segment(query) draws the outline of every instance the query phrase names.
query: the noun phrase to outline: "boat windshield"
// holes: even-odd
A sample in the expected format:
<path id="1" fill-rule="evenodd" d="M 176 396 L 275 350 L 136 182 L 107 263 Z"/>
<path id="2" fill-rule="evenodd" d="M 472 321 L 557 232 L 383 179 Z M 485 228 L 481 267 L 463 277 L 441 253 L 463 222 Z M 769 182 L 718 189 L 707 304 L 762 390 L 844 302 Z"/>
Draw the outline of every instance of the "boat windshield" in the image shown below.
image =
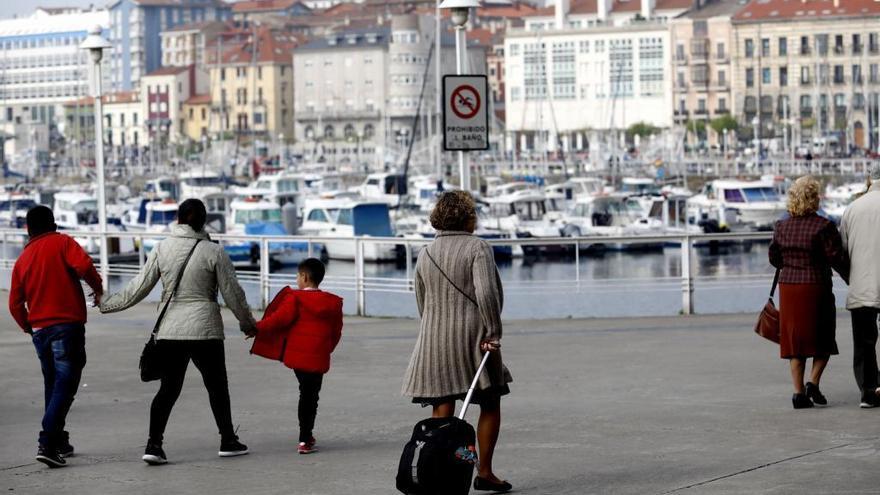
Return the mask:
<path id="1" fill-rule="evenodd" d="M 779 201 L 779 196 L 776 190 L 771 187 L 755 187 L 751 188 L 743 188 L 742 190 L 745 196 L 747 202 L 774 202 Z"/>
<path id="2" fill-rule="evenodd" d="M 0 201 L 0 211 L 6 211 L 11 209 L 20 210 L 27 210 L 36 206 L 36 201 L 28 199 L 27 200 L 21 199 L 22 200 L 16 199 L 18 200 L 6 201 Z"/>
<path id="3" fill-rule="evenodd" d="M 344 208 L 342 209 L 329 209 L 328 212 L 333 222 L 340 225 L 353 225 L 352 213 L 352 209 L 348 208 Z"/>
<path id="4" fill-rule="evenodd" d="M 72 205 L 72 209 L 77 213 L 83 213 L 97 210 L 97 200 L 84 200 L 76 202 Z"/>
<path id="5" fill-rule="evenodd" d="M 621 191 L 626 193 L 643 195 L 650 194 L 659 194 L 660 190 L 655 184 L 651 183 L 624 183 L 622 186 Z"/>
<path id="6" fill-rule="evenodd" d="M 256 209 L 254 210 L 238 210 L 235 215 L 235 224 L 247 224 L 265 222 L 281 222 L 281 213 L 280 209 Z"/>
<path id="7" fill-rule="evenodd" d="M 177 210 L 155 211 L 155 210 L 151 212 L 150 219 L 150 223 L 153 225 L 168 225 L 172 223 L 176 218 L 177 214 Z"/>
<path id="8" fill-rule="evenodd" d="M 189 186 L 194 187 L 203 187 L 218 186 L 222 185 L 222 180 L 218 177 L 193 177 L 184 179 L 184 183 Z"/>

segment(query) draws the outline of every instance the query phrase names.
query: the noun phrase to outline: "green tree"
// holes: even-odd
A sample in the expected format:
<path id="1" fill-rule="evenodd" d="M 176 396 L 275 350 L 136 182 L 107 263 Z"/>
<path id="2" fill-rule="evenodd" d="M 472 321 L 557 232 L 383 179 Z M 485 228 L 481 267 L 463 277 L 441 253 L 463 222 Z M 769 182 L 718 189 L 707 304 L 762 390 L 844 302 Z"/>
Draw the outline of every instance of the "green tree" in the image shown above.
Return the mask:
<path id="1" fill-rule="evenodd" d="M 705 121 L 701 120 L 688 120 L 686 124 L 686 130 L 690 133 L 696 133 L 699 139 L 706 139 L 706 125 Z"/>
<path id="2" fill-rule="evenodd" d="M 627 139 L 631 140 L 633 137 L 637 135 L 641 138 L 645 138 L 652 135 L 660 133 L 660 128 L 649 123 L 643 122 L 636 122 L 627 128 L 626 133 Z"/>
<path id="3" fill-rule="evenodd" d="M 715 133 L 720 135 L 726 130 L 735 132 L 739 129 L 739 125 L 735 118 L 729 114 L 725 114 L 710 121 L 710 126 Z"/>

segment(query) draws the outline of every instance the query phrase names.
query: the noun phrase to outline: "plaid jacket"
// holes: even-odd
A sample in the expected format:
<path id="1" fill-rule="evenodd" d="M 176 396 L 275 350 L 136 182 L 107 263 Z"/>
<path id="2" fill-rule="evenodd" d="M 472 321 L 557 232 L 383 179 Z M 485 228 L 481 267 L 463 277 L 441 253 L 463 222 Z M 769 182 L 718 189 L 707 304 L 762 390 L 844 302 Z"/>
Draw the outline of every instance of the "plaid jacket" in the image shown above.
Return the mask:
<path id="1" fill-rule="evenodd" d="M 849 259 L 843 247 L 841 237 L 836 227 L 832 222 L 817 215 L 813 214 L 801 217 L 793 217 L 777 222 L 769 251 L 770 263 L 775 267 L 781 269 L 780 283 L 795 284 L 813 284 L 832 285 L 832 267 L 847 282 L 849 274 Z"/>

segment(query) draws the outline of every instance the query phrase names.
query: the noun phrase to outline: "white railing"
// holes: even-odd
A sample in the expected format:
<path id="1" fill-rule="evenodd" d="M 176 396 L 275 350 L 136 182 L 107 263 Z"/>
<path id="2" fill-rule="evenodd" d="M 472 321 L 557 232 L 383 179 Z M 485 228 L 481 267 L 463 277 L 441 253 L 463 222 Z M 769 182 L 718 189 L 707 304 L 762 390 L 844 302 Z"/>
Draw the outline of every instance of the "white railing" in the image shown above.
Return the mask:
<path id="1" fill-rule="evenodd" d="M 570 248 L 573 262 L 573 277 L 538 281 L 526 280 L 504 281 L 505 292 L 519 292 L 528 295 L 595 291 L 628 293 L 636 289 L 648 291 L 681 291 L 681 314 L 694 314 L 695 289 L 694 244 L 712 241 L 727 242 L 743 242 L 766 241 L 772 236 L 769 232 L 750 233 L 607 237 L 603 236 L 488 240 L 491 245 L 518 248 L 533 246 L 552 246 Z M 354 291 L 357 315 L 368 316 L 366 302 L 368 293 L 412 293 L 414 289 L 414 255 L 420 247 L 430 243 L 431 239 L 392 237 L 245 236 L 214 235 L 213 239 L 221 244 L 231 242 L 251 242 L 259 246 L 260 258 L 251 271 L 239 270 L 238 275 L 241 282 L 259 286 L 259 303 L 262 309 L 269 303 L 273 288 L 295 283 L 296 276 L 292 273 L 273 273 L 269 245 L 291 242 L 307 243 L 308 256 L 318 256 L 320 246 L 329 241 L 345 241 L 355 243 L 354 275 L 348 276 L 327 276 L 324 284 L 328 289 Z M 677 246 L 680 251 L 680 276 L 586 279 L 580 274 L 584 256 L 581 250 L 593 245 L 640 244 L 646 243 Z M 368 276 L 365 270 L 366 262 L 363 249 L 368 245 L 403 246 L 403 277 Z M 746 274 L 733 276 L 708 276 L 700 278 L 701 291 L 715 288 L 730 288 L 733 279 L 739 287 L 756 287 L 766 282 L 767 274 Z M 21 245 L 26 237 L 24 230 L 0 229 L 3 250 L 0 254 L 0 269 L 11 269 L 15 260 L 10 245 Z M 111 276 L 133 276 L 145 263 L 144 248 L 130 254 L 128 263 L 112 262 L 102 276 L 106 281 Z M 160 239 L 165 236 L 147 233 L 112 232 L 104 234 L 108 239 L 131 239 L 142 247 L 145 239 Z M 102 237 L 102 233 L 64 231 L 73 237 L 97 240 Z"/>

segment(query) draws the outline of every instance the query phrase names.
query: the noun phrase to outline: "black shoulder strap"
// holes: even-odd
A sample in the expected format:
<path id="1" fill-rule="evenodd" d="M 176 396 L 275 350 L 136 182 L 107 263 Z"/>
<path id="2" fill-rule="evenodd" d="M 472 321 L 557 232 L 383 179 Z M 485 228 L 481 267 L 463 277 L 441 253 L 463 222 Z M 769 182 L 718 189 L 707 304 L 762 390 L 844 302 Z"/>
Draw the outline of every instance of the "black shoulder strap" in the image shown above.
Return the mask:
<path id="1" fill-rule="evenodd" d="M 770 293 L 770 298 L 773 298 L 779 281 L 780 275 L 780 269 L 777 269 L 774 277 Z"/>
<path id="2" fill-rule="evenodd" d="M 442 269 L 432 256 L 426 246 L 425 253 L 430 260 L 446 280 L 460 293 L 469 300 L 475 305 L 479 306 L 476 300 L 465 292 L 452 281 Z"/>
<path id="3" fill-rule="evenodd" d="M 180 284 L 185 269 L 196 248 L 202 239 L 198 239 L 189 252 L 181 267 L 174 285 L 170 294 L 163 307 L 157 320 L 152 333 L 152 337 L 155 338 L 158 333 L 160 325 L 175 294 Z"/>

